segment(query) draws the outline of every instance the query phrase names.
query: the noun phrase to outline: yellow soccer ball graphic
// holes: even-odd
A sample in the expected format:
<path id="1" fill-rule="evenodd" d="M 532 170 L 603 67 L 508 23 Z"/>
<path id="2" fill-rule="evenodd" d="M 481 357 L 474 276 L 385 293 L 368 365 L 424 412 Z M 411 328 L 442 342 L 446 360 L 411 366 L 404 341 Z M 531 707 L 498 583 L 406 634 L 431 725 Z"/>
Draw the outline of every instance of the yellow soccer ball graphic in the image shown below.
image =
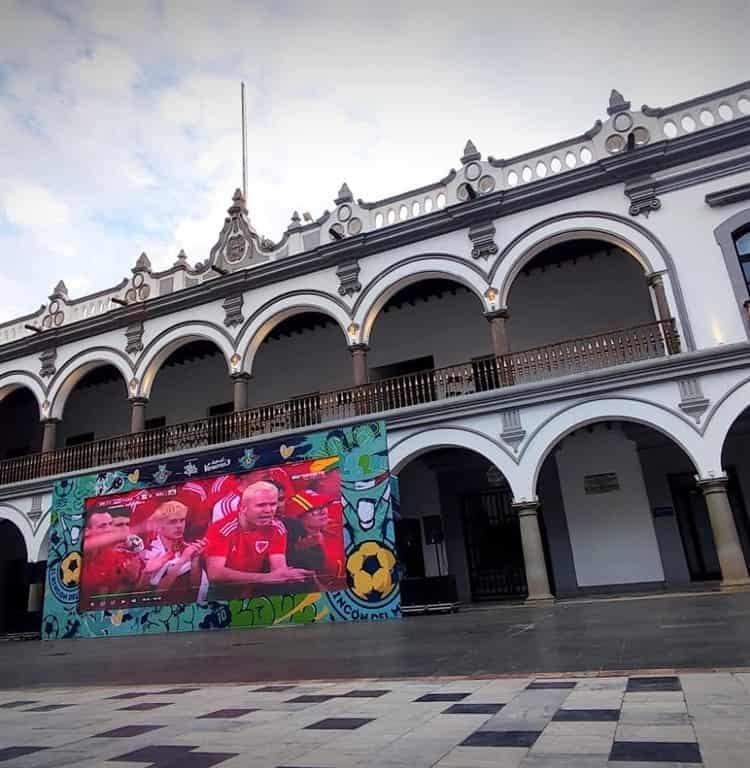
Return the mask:
<path id="1" fill-rule="evenodd" d="M 78 585 L 80 580 L 81 562 L 81 554 L 78 552 L 71 552 L 60 562 L 60 575 L 63 586 L 72 587 Z"/>
<path id="2" fill-rule="evenodd" d="M 395 587 L 396 579 L 395 574 L 396 558 L 392 551 L 375 541 L 367 541 L 359 545 L 349 556 L 347 560 L 347 582 L 349 587 L 359 599 L 369 602 L 378 602 L 386 598 Z"/>

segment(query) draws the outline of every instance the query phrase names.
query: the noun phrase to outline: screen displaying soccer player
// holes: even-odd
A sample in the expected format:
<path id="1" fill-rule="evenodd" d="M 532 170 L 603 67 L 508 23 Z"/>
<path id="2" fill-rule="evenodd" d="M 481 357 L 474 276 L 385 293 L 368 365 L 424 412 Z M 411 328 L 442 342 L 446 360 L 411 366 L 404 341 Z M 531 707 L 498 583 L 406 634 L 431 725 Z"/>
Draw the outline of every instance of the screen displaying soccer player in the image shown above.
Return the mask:
<path id="1" fill-rule="evenodd" d="M 343 519 L 339 472 L 336 458 L 305 461 L 241 474 L 229 474 L 155 488 L 138 489 L 128 493 L 87 498 L 79 604 L 81 611 L 142 605 L 199 602 L 269 595 L 346 589 Z"/>

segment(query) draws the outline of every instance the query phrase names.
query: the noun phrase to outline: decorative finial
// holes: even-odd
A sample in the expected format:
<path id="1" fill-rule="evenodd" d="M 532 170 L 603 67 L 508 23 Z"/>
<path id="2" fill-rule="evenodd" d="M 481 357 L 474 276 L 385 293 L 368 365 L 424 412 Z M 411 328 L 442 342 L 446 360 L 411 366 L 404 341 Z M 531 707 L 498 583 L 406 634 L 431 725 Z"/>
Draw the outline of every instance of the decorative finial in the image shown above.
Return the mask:
<path id="1" fill-rule="evenodd" d="M 232 197 L 232 204 L 228 210 L 230 217 L 234 217 L 240 214 L 247 214 L 246 201 L 240 188 L 237 188 Z"/>
<path id="2" fill-rule="evenodd" d="M 625 100 L 623 96 L 618 90 L 612 89 L 610 94 L 607 112 L 610 115 L 623 111 L 629 110 L 631 105 L 630 102 Z"/>
<path id="3" fill-rule="evenodd" d="M 481 153 L 477 149 L 475 145 L 471 139 L 468 139 L 464 148 L 462 157 L 460 158 L 460 162 L 465 165 L 472 161 L 481 160 Z"/>
<path id="4" fill-rule="evenodd" d="M 287 228 L 287 230 L 292 230 L 300 227 L 301 223 L 301 219 L 299 213 L 295 210 L 291 217 L 290 223 Z"/>
<path id="5" fill-rule="evenodd" d="M 151 272 L 151 263 L 148 257 L 143 251 L 136 262 L 135 266 L 132 270 L 134 273 L 139 272 Z"/>
<path id="6" fill-rule="evenodd" d="M 178 266 L 182 265 L 182 266 L 186 265 L 187 261 L 187 256 L 184 249 L 180 249 L 180 250 L 177 256 L 177 260 L 175 261 L 173 266 Z"/>
<path id="7" fill-rule="evenodd" d="M 52 299 L 62 299 L 66 301 L 68 300 L 68 290 L 64 282 L 65 281 L 60 280 L 54 288 L 52 293 L 49 298 Z"/>
<path id="8" fill-rule="evenodd" d="M 351 191 L 346 182 L 343 182 L 338 192 L 337 198 L 334 201 L 336 205 L 346 202 L 353 202 L 353 196 Z"/>

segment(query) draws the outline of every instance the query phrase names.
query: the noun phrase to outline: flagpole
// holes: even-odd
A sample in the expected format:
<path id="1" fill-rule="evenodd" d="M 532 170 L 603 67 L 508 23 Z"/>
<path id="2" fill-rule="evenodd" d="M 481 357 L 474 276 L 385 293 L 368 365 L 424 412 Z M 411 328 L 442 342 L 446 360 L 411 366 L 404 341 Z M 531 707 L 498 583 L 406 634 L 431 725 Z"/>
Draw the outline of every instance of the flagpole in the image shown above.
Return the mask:
<path id="1" fill-rule="evenodd" d="M 244 82 L 241 82 L 241 100 L 242 122 L 242 188 L 243 196 L 247 202 L 247 168 L 246 145 L 246 120 L 245 97 L 245 86 Z"/>

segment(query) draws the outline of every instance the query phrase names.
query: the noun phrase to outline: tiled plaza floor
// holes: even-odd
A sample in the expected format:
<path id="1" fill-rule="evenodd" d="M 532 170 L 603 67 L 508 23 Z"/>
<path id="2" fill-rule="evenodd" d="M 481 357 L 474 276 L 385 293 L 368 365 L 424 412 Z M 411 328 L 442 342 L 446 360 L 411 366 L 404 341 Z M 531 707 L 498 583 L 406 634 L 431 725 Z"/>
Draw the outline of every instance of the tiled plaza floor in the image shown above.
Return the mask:
<path id="1" fill-rule="evenodd" d="M 454 678 L 410 680 L 358 680 L 296 684 L 64 688 L 0 692 L 0 766 L 74 766 L 208 768 L 286 767 L 330 768 L 350 766 L 476 768 L 639 768 L 695 766 L 743 768 L 750 765 L 750 673 L 710 672 L 659 676 Z"/>

